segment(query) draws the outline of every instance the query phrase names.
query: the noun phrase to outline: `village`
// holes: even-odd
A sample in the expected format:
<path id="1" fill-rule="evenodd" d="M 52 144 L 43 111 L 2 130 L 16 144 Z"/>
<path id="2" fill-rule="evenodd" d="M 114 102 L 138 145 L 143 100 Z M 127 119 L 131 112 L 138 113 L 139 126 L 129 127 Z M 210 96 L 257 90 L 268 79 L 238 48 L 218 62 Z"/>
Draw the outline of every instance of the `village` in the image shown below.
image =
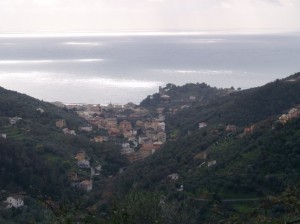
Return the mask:
<path id="1" fill-rule="evenodd" d="M 163 114 L 163 108 L 158 108 L 157 111 L 158 116 L 154 117 L 149 111 L 132 103 L 129 103 L 125 105 L 117 105 L 109 104 L 108 106 L 92 105 L 67 105 L 68 109 L 75 110 L 78 115 L 88 121 L 86 126 L 79 127 L 79 131 L 89 133 L 101 132 L 103 135 L 92 135 L 90 140 L 96 142 L 103 142 L 112 141 L 121 146 L 121 154 L 125 156 L 130 162 L 138 161 L 144 159 L 157 151 L 167 141 L 166 132 L 165 116 Z M 76 132 L 67 128 L 66 120 L 58 120 L 55 125 L 62 129 L 65 134 L 76 134 Z"/>
<path id="2" fill-rule="evenodd" d="M 56 127 L 62 130 L 63 133 L 67 135 L 75 135 L 82 134 L 89 137 L 90 141 L 98 143 L 108 142 L 112 142 L 120 147 L 120 153 L 131 163 L 140 161 L 155 153 L 167 141 L 166 130 L 165 117 L 163 112 L 165 108 L 158 108 L 155 115 L 147 110 L 132 103 L 124 105 L 109 104 L 108 106 L 86 104 L 82 105 L 76 104 L 66 105 L 68 110 L 72 110 L 85 120 L 86 124 L 77 128 L 77 130 L 70 129 L 66 120 L 60 119 L 55 122 Z M 93 178 L 100 175 L 101 168 L 101 164 L 97 163 L 96 167 L 92 165 L 89 160 L 89 155 L 81 148 L 74 157 L 77 166 L 81 173 L 86 170 L 86 174 L 84 179 L 78 175 L 78 171 L 70 174 L 70 178 L 73 187 L 80 189 L 86 192 L 90 192 L 93 187 Z"/>
<path id="3" fill-rule="evenodd" d="M 162 106 L 167 104 L 171 99 L 160 87 L 160 106 L 151 111 L 144 108 L 133 103 L 128 103 L 124 105 L 114 104 L 103 105 L 85 104 L 67 104 L 63 106 L 72 111 L 85 120 L 85 124 L 71 129 L 68 124 L 68 121 L 61 119 L 56 120 L 54 125 L 66 135 L 83 135 L 89 138 L 93 142 L 98 143 L 111 142 L 120 147 L 120 154 L 124 156 L 130 163 L 141 161 L 157 152 L 167 140 L 165 117 L 168 114 L 173 114 L 188 107 L 190 103 L 196 100 L 196 96 L 190 96 L 180 104 L 176 104 L 177 107 L 167 109 Z M 93 188 L 93 181 L 96 177 L 101 175 L 102 167 L 98 161 L 91 163 L 90 159 L 92 155 L 88 155 L 84 149 L 79 149 L 74 155 L 74 166 L 77 167 L 75 171 L 69 174 L 71 186 L 85 192 L 90 192 Z M 243 131 L 237 131 L 242 129 L 234 125 L 228 124 L 224 130 L 228 133 L 239 133 L 238 137 L 242 137 L 253 132 L 260 124 L 254 124 L 249 127 L 245 127 Z M 300 116 L 300 111 L 298 107 L 290 109 L 287 114 L 282 114 L 274 124 L 279 122 L 283 125 L 293 118 Z M 207 150 L 197 155 L 203 162 L 199 166 L 200 168 L 204 166 L 210 167 L 217 164 L 216 160 L 207 161 Z M 23 119 L 20 117 L 9 117 L 10 125 L 14 125 Z M 173 181 L 177 181 L 180 174 L 174 173 L 168 176 L 166 180 Z M 209 123 L 202 121 L 198 123 L 198 129 L 205 129 L 209 127 Z M 7 199 L 7 207 L 23 206 L 23 203 L 15 203 Z M 43 108 L 37 108 L 37 113 L 45 113 Z M 7 138 L 7 133 L 1 133 L 0 137 Z M 177 191 L 182 191 L 184 186 L 181 186 Z M 172 136 L 168 138 L 171 140 Z"/>

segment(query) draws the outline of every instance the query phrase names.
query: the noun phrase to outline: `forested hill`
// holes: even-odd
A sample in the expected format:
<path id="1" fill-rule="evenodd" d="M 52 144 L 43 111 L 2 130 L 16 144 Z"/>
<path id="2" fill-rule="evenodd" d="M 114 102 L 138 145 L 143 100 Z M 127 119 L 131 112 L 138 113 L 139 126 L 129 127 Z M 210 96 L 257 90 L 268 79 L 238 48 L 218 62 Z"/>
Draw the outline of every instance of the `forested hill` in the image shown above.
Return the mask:
<path id="1" fill-rule="evenodd" d="M 162 149 L 142 162 L 134 165 L 125 172 L 119 182 L 119 195 L 126 195 L 130 192 L 141 192 L 145 191 L 158 192 L 165 197 L 165 204 L 169 205 L 174 203 L 178 205 L 174 217 L 190 215 L 188 223 L 279 223 L 300 219 L 299 207 L 300 197 L 300 183 L 299 179 L 300 167 L 300 125 L 300 114 L 299 110 L 300 98 L 300 72 L 285 79 L 275 81 L 264 86 L 232 93 L 221 98 L 212 100 L 206 105 L 195 104 L 168 117 L 167 123 L 170 133 L 176 129 L 177 137 L 166 143 Z M 197 215 L 191 215 L 184 208 L 188 207 L 190 211 L 198 211 Z M 206 126 L 199 127 L 199 122 L 205 122 Z M 130 217 L 130 209 L 125 209 Z M 293 115 L 292 111 L 297 111 Z"/>
<path id="2" fill-rule="evenodd" d="M 56 121 L 56 119 L 64 119 L 68 120 L 70 128 L 72 128 L 84 123 L 84 121 L 74 114 L 70 113 L 68 110 L 56 107 L 50 103 L 38 100 L 30 96 L 13 91 L 7 90 L 1 87 L 0 88 L 0 117 L 20 117 L 26 119 L 34 119 L 36 122 L 40 122 L 46 124 L 52 122 L 52 123 Z M 41 108 L 44 112 L 42 113 L 38 112 Z"/>
<path id="3" fill-rule="evenodd" d="M 87 207 L 92 205 L 98 200 L 100 202 L 102 190 L 106 185 L 109 175 L 115 175 L 119 169 L 127 164 L 126 160 L 121 156 L 119 149 L 115 144 L 107 143 L 99 143 L 91 142 L 89 136 L 78 128 L 86 123 L 84 120 L 76 115 L 74 111 L 63 108 L 59 108 L 51 104 L 33 98 L 26 95 L 0 88 L 0 191 L 0 223 L 34 223 L 42 217 L 44 223 L 56 223 L 57 218 L 50 208 L 59 208 L 67 205 L 74 206 L 77 204 L 83 205 L 77 210 L 82 211 Z M 83 190 L 75 188 L 76 184 L 92 179 L 91 169 L 88 167 L 83 169 L 79 166 L 75 157 L 79 152 L 83 153 L 85 160 L 89 160 L 89 167 L 101 167 L 101 174 L 98 174 L 97 178 L 93 178 L 93 194 L 87 195 Z M 20 194 L 25 195 L 26 201 L 26 207 L 18 210 L 18 213 L 1 208 L 1 203 L 5 200 L 8 195 Z M 64 134 L 63 128 L 73 130 L 78 135 Z M 64 127 L 58 127 L 56 123 L 59 120 L 64 120 Z M 43 212 L 48 213 L 43 218 Z M 63 210 L 58 210 L 59 214 Z M 81 216 L 80 212 L 76 213 Z M 92 202 L 89 198 L 93 198 Z"/>
<path id="4" fill-rule="evenodd" d="M 186 133 L 190 130 L 194 130 L 198 128 L 199 122 L 205 122 L 208 124 L 224 124 L 222 125 L 230 124 L 242 127 L 249 126 L 266 118 L 273 115 L 278 115 L 284 111 L 296 105 L 300 104 L 300 73 L 297 73 L 289 77 L 269 83 L 264 86 L 241 91 L 235 91 L 224 97 L 211 100 L 205 105 L 197 102 L 193 106 L 180 111 L 175 115 L 169 117 L 168 122 L 170 128 L 181 130 L 181 134 Z"/>
<path id="5" fill-rule="evenodd" d="M 155 109 L 159 107 L 165 107 L 172 108 L 173 106 L 177 107 L 184 106 L 188 106 L 196 102 L 200 102 L 204 104 L 213 99 L 226 95 L 230 92 L 234 90 L 233 88 L 229 89 L 218 89 L 214 87 L 210 87 L 210 86 L 204 83 L 195 83 L 197 84 L 189 83 L 182 86 L 178 86 L 169 83 L 164 87 L 159 87 L 159 92 L 149 96 L 140 103 L 141 106 L 150 109 Z"/>

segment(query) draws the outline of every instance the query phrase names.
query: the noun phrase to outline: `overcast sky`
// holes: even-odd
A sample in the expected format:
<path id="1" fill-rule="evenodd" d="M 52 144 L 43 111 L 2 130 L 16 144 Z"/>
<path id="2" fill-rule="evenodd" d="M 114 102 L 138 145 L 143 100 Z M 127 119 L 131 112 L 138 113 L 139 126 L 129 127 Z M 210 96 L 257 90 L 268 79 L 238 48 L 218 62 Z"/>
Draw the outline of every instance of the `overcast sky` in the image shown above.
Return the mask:
<path id="1" fill-rule="evenodd" d="M 257 29 L 264 32 L 281 31 L 300 31 L 300 0 L 0 0 L 0 33 L 10 33 L 14 32 L 29 33 L 49 32 L 53 33 L 74 32 L 109 32 L 132 31 L 158 30 L 162 31 L 169 30 L 196 30 L 200 31 L 205 30 L 244 30 Z"/>

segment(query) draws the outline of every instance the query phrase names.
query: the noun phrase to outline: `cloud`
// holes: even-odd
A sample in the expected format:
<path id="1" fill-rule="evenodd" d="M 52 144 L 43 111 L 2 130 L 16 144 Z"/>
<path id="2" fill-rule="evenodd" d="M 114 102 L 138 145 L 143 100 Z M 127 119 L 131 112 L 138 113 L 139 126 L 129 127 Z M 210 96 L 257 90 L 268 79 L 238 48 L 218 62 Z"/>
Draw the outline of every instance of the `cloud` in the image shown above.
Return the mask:
<path id="1" fill-rule="evenodd" d="M 41 31 L 58 32 L 65 32 L 74 31 L 78 32 L 110 30 L 116 31 L 137 30 L 180 30 L 245 29 L 259 29 L 274 28 L 278 29 L 287 28 L 291 30 L 299 30 L 298 20 L 300 21 L 299 10 L 300 12 L 300 4 L 299 0 L 183 0 L 92 0 L 0 0 L 0 32 L 37 32 Z"/>

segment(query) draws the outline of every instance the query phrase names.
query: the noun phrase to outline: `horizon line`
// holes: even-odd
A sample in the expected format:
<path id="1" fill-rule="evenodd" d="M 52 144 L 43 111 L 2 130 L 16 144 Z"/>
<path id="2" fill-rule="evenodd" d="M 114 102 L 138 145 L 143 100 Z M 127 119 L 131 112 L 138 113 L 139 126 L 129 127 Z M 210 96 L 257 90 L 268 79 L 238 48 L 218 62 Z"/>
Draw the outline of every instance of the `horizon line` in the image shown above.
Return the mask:
<path id="1" fill-rule="evenodd" d="M 198 30 L 190 31 L 161 31 L 157 30 L 153 31 L 118 31 L 108 32 L 106 31 L 102 32 L 96 31 L 98 32 L 90 32 L 88 31 L 78 32 L 31 32 L 33 33 L 27 32 L 10 32 L 5 33 L 5 32 L 0 33 L 0 38 L 13 37 L 17 38 L 20 37 L 26 38 L 35 37 L 89 37 L 112 36 L 174 36 L 197 35 L 257 35 L 280 34 L 300 34 L 300 31 L 268 30 L 268 32 L 260 32 L 262 31 L 266 31 L 266 29 L 250 29 L 246 30 L 210 30 L 196 31 Z"/>

